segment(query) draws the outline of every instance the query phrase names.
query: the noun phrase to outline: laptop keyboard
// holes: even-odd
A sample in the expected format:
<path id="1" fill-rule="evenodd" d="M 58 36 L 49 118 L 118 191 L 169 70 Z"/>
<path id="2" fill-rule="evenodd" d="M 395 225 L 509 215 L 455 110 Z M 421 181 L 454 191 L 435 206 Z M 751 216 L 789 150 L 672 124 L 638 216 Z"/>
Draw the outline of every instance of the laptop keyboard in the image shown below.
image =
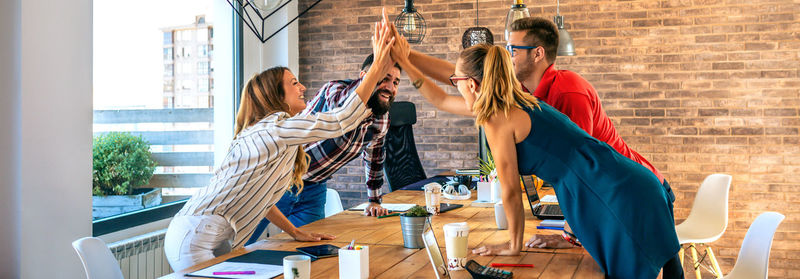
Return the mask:
<path id="1" fill-rule="evenodd" d="M 551 215 L 549 216 L 558 215 L 563 215 L 562 211 L 561 211 L 559 206 L 545 206 L 544 209 L 544 211 L 540 214 L 545 215 Z"/>

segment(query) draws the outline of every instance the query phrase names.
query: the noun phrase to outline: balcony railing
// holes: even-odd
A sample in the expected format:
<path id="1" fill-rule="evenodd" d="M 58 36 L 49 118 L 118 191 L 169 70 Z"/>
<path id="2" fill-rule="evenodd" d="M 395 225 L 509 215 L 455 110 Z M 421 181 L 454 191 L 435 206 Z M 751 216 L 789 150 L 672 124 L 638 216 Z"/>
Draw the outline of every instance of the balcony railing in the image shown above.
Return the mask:
<path id="1" fill-rule="evenodd" d="M 159 123 L 163 124 L 188 123 L 206 124 L 210 127 L 213 122 L 213 108 L 196 108 L 194 109 L 150 109 L 128 110 L 94 110 L 94 124 L 109 124 L 107 131 L 94 133 L 95 136 L 112 131 L 129 132 L 134 135 L 140 135 L 153 146 L 198 145 L 213 146 L 214 134 L 213 129 L 188 129 L 156 131 L 141 131 L 119 128 L 124 125 L 113 125 L 117 124 L 144 124 Z M 178 169 L 182 167 L 214 167 L 214 151 L 200 152 L 182 152 L 160 151 L 151 153 L 153 158 L 157 163 L 159 167 L 167 167 L 167 169 Z M 175 172 L 155 173 L 149 184 L 140 188 L 179 188 L 202 187 L 206 186 L 213 175 L 209 172 Z"/>

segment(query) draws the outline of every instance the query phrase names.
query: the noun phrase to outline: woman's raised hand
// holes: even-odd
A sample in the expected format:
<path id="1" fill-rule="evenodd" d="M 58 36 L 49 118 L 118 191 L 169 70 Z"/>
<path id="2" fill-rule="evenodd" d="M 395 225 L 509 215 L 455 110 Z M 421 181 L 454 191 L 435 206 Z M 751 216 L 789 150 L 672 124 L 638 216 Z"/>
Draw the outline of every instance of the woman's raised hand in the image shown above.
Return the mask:
<path id="1" fill-rule="evenodd" d="M 395 39 L 392 35 L 390 26 L 382 21 L 383 22 L 376 22 L 374 33 L 372 39 L 373 52 L 374 56 L 373 67 L 370 68 L 378 67 L 381 73 L 386 73 L 394 64 L 390 52 L 395 41 Z"/>

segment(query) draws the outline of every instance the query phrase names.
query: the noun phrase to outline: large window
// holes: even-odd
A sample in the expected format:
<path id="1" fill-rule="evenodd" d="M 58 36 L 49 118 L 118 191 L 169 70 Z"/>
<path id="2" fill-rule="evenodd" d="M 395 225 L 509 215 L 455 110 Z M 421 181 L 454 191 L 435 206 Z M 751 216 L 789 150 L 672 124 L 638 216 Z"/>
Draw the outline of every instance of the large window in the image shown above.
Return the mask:
<path id="1" fill-rule="evenodd" d="M 216 146 L 215 135 L 222 132 L 226 138 L 232 137 L 232 133 L 225 122 L 233 122 L 233 113 L 220 116 L 215 110 L 214 99 L 234 99 L 233 67 L 224 67 L 225 71 L 213 71 L 214 65 L 234 64 L 233 55 L 227 54 L 223 57 L 215 57 L 210 50 L 216 45 L 226 49 L 234 49 L 235 40 L 215 41 L 211 35 L 215 30 L 219 38 L 234 38 L 230 6 L 217 4 L 215 0 L 145 0 L 141 1 L 95 0 L 93 4 L 93 59 L 94 133 L 95 139 L 106 138 L 115 131 L 141 138 L 149 144 L 147 148 L 156 164 L 153 175 L 148 184 L 134 187 L 129 192 L 128 203 L 117 203 L 100 195 L 94 196 L 93 209 L 95 219 L 112 218 L 116 215 L 141 210 L 184 199 L 208 183 L 214 164 Z M 95 158 L 109 158 L 115 152 L 114 143 L 106 146 Z M 114 161 L 95 159 L 95 172 L 107 169 Z M 215 88 L 224 89 L 217 93 L 213 84 L 214 79 L 222 83 Z M 222 24 L 217 24 L 219 19 L 230 20 Z M 122 158 L 132 158 L 130 154 L 123 154 Z M 143 164 L 129 161 L 121 164 Z M 219 25 L 229 27 L 217 31 Z"/>

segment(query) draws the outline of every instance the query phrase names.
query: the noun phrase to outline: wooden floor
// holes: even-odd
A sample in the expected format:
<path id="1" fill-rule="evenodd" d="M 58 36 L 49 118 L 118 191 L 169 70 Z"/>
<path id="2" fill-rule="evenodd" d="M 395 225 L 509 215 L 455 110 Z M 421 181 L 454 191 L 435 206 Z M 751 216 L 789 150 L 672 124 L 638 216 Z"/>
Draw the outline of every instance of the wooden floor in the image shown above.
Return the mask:
<path id="1" fill-rule="evenodd" d="M 253 250 L 263 249 L 292 251 L 298 247 L 329 243 L 342 247 L 354 239 L 356 244 L 370 246 L 370 278 L 436 278 L 425 249 L 404 249 L 399 217 L 391 217 L 380 219 L 362 216 L 360 212 L 346 211 L 325 219 L 303 226 L 305 230 L 335 234 L 337 238 L 331 241 L 315 242 L 295 242 L 287 234 L 280 234 L 265 241 L 261 241 L 212 260 L 162 278 L 184 278 L 184 274 L 212 265 Z M 514 273 L 514 278 L 604 278 L 600 268 L 587 252 L 583 248 L 560 249 L 527 249 L 518 256 L 467 256 L 485 266 L 492 262 L 534 264 L 535 268 L 504 268 Z M 470 227 L 468 245 L 470 249 L 486 244 L 497 244 L 508 240 L 508 231 L 496 229 L 493 208 L 482 208 L 469 206 L 470 201 L 452 201 L 456 203 L 463 203 L 463 207 L 431 218 L 438 242 L 442 249 L 442 253 L 446 255 L 442 226 L 447 223 L 467 221 Z M 338 278 L 338 257 L 317 260 L 311 264 L 312 278 Z M 413 203 L 424 205 L 424 198 L 421 191 L 395 191 L 384 196 L 384 203 Z M 525 200 L 526 229 L 525 240 L 537 232 L 535 228 L 539 221 L 533 218 Z M 452 273 L 451 278 L 471 278 L 467 271 L 457 271 Z M 555 232 L 542 230 L 541 233 Z"/>

